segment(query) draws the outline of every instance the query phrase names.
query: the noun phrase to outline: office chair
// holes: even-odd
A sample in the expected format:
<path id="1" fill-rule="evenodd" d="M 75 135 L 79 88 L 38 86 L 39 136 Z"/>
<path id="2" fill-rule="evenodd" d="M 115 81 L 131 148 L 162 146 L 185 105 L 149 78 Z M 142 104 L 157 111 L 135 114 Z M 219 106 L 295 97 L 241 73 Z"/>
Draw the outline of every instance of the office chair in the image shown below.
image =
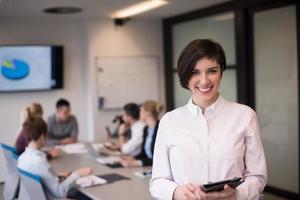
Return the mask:
<path id="1" fill-rule="evenodd" d="M 18 156 L 15 148 L 8 145 L 2 143 L 1 146 L 4 156 L 6 164 L 5 180 L 3 196 L 4 196 L 4 200 L 10 200 L 14 199 L 18 197 L 19 187 L 19 182 L 20 178 L 17 171 L 17 162 Z"/>
<path id="2" fill-rule="evenodd" d="M 35 175 L 19 168 L 18 167 L 18 171 L 20 176 L 20 187 L 19 198 L 23 200 L 35 200 L 33 199 L 42 200 L 47 200 L 42 184 L 40 176 Z"/>

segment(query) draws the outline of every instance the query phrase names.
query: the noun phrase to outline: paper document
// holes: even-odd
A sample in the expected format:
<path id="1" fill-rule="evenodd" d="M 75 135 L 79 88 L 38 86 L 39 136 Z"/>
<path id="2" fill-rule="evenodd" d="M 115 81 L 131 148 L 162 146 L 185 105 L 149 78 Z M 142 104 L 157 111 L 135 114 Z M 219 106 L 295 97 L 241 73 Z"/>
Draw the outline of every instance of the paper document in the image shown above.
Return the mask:
<path id="1" fill-rule="evenodd" d="M 59 148 L 65 152 L 65 153 L 70 154 L 76 154 L 87 153 L 87 149 L 85 145 L 82 143 L 73 143 L 75 144 L 60 145 Z"/>
<path id="2" fill-rule="evenodd" d="M 119 156 L 110 156 L 106 157 L 101 157 L 96 159 L 97 162 L 104 165 L 107 164 L 109 164 L 120 163 L 121 159 Z"/>
<path id="3" fill-rule="evenodd" d="M 90 187 L 92 186 L 105 184 L 108 182 L 106 180 L 97 176 L 93 175 L 89 175 L 89 176 L 82 177 L 78 179 L 77 178 L 76 184 L 83 188 Z"/>
<path id="4" fill-rule="evenodd" d="M 94 150 L 98 152 L 100 151 L 100 149 L 104 148 L 104 147 L 103 143 L 94 143 L 92 144 L 91 144 Z"/>

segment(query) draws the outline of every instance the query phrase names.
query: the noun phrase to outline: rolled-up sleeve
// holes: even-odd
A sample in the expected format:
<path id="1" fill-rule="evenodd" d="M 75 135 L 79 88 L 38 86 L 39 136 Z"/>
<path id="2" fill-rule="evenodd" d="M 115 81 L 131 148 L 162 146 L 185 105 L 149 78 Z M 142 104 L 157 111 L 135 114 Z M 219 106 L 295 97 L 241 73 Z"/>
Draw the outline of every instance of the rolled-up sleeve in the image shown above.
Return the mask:
<path id="1" fill-rule="evenodd" d="M 245 170 L 244 175 L 245 182 L 237 188 L 237 200 L 255 200 L 259 199 L 259 195 L 262 193 L 267 181 L 267 173 L 265 157 L 263 147 L 261 142 L 260 133 L 256 112 L 252 111 L 252 116 L 248 127 L 247 128 L 245 142 L 245 148 L 246 146 L 244 157 Z"/>
<path id="2" fill-rule="evenodd" d="M 154 150 L 153 162 L 152 173 L 152 177 L 150 181 L 150 191 L 153 198 L 157 199 L 161 199 L 165 200 L 172 199 L 174 191 L 178 185 L 173 181 L 170 165 L 169 160 L 169 148 L 167 144 L 166 139 L 165 131 L 167 127 L 164 126 L 166 126 L 164 118 L 163 118 L 160 123 L 157 135 L 157 137 Z"/>

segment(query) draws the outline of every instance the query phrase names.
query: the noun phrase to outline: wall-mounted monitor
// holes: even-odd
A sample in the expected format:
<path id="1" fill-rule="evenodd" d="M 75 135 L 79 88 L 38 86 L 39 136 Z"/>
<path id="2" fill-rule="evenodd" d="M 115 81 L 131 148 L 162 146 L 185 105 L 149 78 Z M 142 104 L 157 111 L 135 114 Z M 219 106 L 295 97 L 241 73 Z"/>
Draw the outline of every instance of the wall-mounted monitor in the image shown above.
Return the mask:
<path id="1" fill-rule="evenodd" d="M 63 88 L 63 46 L 38 45 L 6 46 L 1 45 L 0 48 L 0 92 L 12 92 L 25 91 L 48 90 Z"/>

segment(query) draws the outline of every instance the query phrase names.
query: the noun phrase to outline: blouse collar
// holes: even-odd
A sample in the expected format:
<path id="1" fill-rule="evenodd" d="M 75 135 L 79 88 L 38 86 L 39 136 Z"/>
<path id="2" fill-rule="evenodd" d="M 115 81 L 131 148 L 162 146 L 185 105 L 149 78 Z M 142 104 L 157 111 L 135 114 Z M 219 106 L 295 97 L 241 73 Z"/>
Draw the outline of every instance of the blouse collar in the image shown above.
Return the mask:
<path id="1" fill-rule="evenodd" d="M 204 111 L 198 106 L 194 104 L 191 97 L 187 104 L 188 109 L 194 116 L 198 117 L 200 115 L 204 115 L 206 119 L 213 117 L 221 108 L 223 104 L 224 104 L 226 100 L 219 94 L 219 95 L 216 101 L 211 105 L 207 107 Z"/>

